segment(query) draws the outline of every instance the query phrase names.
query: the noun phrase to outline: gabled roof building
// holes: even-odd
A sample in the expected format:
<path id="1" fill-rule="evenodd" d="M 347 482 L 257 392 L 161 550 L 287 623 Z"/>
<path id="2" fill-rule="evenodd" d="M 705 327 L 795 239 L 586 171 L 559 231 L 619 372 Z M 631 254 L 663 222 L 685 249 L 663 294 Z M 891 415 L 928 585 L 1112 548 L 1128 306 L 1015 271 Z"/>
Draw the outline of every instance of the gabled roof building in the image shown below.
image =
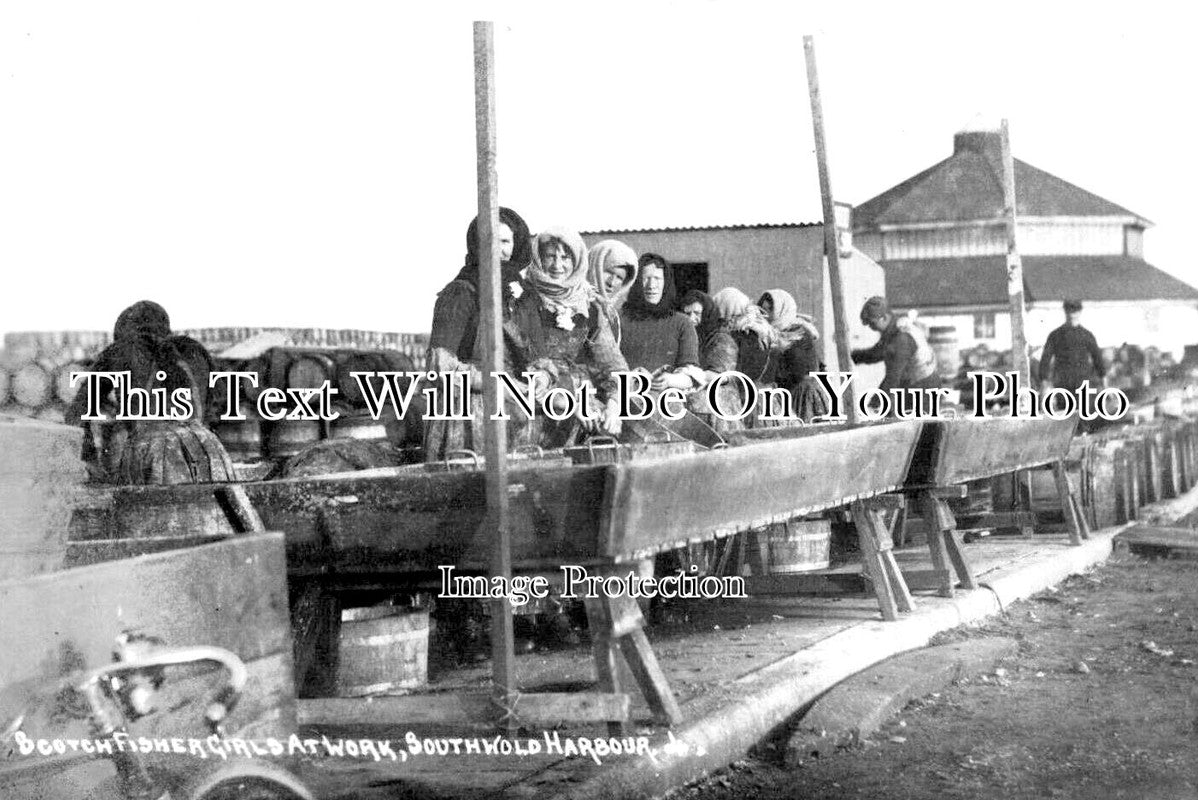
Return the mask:
<path id="1" fill-rule="evenodd" d="M 1000 133 L 992 131 L 964 131 L 955 135 L 953 155 L 853 209 L 853 244 L 883 267 L 888 298 L 895 309 L 913 311 L 929 326 L 953 326 L 962 347 L 983 343 L 997 350 L 1010 349 L 1010 328 L 1005 261 L 1007 246 L 1004 224 Z M 1015 163 L 1017 242 L 1023 264 L 1029 345 L 1041 346 L 1050 330 L 1062 322 L 1061 302 L 1077 298 L 1085 304 L 1083 322 L 1104 346 L 1117 346 L 1125 342 L 1180 352 L 1184 345 L 1198 340 L 1198 290 L 1143 260 L 1143 236 L 1151 222 L 1134 212 L 1017 159 Z"/>

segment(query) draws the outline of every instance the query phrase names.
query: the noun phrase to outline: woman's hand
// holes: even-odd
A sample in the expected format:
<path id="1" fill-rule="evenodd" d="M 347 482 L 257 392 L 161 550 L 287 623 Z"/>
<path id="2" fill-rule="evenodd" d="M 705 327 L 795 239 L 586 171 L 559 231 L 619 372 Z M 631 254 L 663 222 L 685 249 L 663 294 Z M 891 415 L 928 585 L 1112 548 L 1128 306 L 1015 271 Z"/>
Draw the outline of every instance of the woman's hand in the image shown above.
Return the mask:
<path id="1" fill-rule="evenodd" d="M 683 390 L 688 390 L 694 387 L 694 383 L 690 376 L 680 372 L 663 372 L 654 376 L 651 385 L 651 389 L 655 391 L 660 391 L 667 388 L 673 388 Z"/>

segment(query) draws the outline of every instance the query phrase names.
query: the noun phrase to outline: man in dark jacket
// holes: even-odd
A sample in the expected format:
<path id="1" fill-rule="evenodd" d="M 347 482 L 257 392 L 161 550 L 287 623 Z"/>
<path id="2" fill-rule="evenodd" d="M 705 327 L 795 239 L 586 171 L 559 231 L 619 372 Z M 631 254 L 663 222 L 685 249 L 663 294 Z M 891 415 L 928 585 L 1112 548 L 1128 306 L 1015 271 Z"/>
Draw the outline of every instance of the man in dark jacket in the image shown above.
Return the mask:
<path id="1" fill-rule="evenodd" d="M 1065 389 L 1071 392 L 1075 391 L 1088 379 L 1093 387 L 1100 388 L 1105 385 L 1106 366 L 1100 349 L 1093 334 L 1079 323 L 1082 305 L 1078 300 L 1068 300 L 1063 303 L 1067 321 L 1049 334 L 1040 361 L 1040 381 L 1046 391 L 1050 386 Z"/>
<path id="2" fill-rule="evenodd" d="M 862 323 L 880 334 L 878 342 L 870 348 L 852 350 L 851 359 L 859 364 L 885 362 L 885 375 L 879 388 L 885 391 L 892 389 L 916 389 L 939 388 L 940 382 L 937 373 L 937 360 L 921 329 L 906 318 L 898 318 L 882 297 L 871 297 L 864 305 L 861 312 Z"/>

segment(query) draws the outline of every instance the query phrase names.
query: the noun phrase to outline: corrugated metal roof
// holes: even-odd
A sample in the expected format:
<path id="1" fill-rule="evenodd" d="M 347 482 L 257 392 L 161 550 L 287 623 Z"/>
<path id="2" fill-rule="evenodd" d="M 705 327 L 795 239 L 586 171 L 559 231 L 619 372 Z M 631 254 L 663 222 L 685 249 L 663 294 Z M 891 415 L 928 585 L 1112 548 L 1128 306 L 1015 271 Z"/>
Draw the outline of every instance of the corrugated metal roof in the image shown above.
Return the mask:
<path id="1" fill-rule="evenodd" d="M 635 233 L 662 233 L 731 230 L 764 229 L 773 228 L 805 228 L 822 226 L 822 222 L 803 222 L 799 223 L 765 223 L 678 227 L 627 229 L 610 229 L 590 231 L 581 231 L 579 235 L 588 236 L 604 236 Z"/>
<path id="2" fill-rule="evenodd" d="M 1169 300 L 1198 301 L 1198 289 L 1136 257 L 1106 256 L 1023 256 L 1025 293 L 1030 301 L 1042 302 L 1075 299 L 1086 301 L 1126 301 Z M 1005 255 L 882 262 L 885 273 L 887 297 L 895 308 L 932 308 L 1004 304 L 1008 302 Z"/>

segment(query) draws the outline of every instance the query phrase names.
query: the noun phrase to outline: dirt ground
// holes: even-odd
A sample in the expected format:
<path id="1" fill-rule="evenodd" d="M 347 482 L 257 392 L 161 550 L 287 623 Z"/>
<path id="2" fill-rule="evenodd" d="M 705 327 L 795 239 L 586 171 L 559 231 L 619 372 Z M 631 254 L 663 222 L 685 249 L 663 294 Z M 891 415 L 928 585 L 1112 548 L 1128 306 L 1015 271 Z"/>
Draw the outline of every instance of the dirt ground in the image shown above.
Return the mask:
<path id="1" fill-rule="evenodd" d="M 888 800 L 966 798 L 1162 799 L 1198 798 L 1198 571 L 1198 560 L 1156 559 L 1119 551 L 1101 568 L 1010 607 L 1005 615 L 978 628 L 948 631 L 933 644 L 989 635 L 1013 636 L 1020 644 L 1019 655 L 985 675 L 975 676 L 910 705 L 870 739 L 817 762 L 790 770 L 781 767 L 786 735 L 760 747 L 754 757 L 697 785 L 674 792 L 670 799 L 717 800 L 876 797 Z"/>

